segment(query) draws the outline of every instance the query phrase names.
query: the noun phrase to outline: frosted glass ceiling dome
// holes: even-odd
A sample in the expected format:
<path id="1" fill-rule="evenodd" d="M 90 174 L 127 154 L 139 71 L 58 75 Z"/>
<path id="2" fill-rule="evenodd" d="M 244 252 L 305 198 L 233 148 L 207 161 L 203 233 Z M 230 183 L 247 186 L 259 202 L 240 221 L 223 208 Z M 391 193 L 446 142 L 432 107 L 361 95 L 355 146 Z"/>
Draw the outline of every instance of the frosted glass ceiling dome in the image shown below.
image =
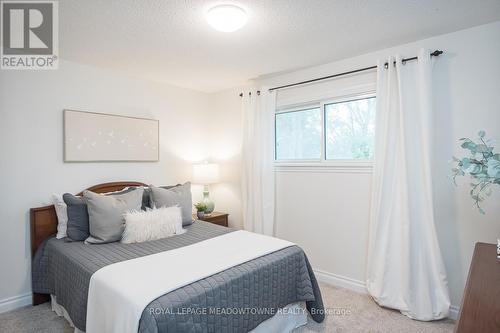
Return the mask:
<path id="1" fill-rule="evenodd" d="M 224 4 L 222 5 L 218 5 L 213 7 L 208 10 L 206 15 L 208 23 L 215 29 L 219 31 L 226 32 L 233 32 L 241 28 L 246 24 L 248 20 L 248 16 L 245 10 L 238 6 L 231 4 Z"/>

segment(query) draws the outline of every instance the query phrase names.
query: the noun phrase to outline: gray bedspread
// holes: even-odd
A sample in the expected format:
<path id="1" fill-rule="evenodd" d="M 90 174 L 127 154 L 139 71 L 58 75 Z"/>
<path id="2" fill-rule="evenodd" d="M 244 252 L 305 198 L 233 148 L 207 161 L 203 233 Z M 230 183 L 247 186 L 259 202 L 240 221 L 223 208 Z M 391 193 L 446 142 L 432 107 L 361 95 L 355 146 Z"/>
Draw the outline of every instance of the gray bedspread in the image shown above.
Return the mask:
<path id="1" fill-rule="evenodd" d="M 311 267 L 304 252 L 298 246 L 292 246 L 258 258 L 190 284 L 161 296 L 152 302 L 144 309 L 139 325 L 139 332 L 248 332 L 273 315 L 273 311 L 295 302 L 306 301 L 306 307 L 315 321 L 320 322 L 324 320 L 324 311 L 320 291 Z M 133 244 L 116 243 L 93 245 L 50 238 L 39 248 L 33 261 L 32 272 L 33 292 L 51 294 L 55 295 L 59 304 L 65 308 L 77 328 L 85 331 L 88 289 L 91 275 L 102 267 L 118 262 L 185 246 L 230 232 L 235 230 L 208 223 L 198 221 L 187 227 L 187 233 L 155 241 Z"/>

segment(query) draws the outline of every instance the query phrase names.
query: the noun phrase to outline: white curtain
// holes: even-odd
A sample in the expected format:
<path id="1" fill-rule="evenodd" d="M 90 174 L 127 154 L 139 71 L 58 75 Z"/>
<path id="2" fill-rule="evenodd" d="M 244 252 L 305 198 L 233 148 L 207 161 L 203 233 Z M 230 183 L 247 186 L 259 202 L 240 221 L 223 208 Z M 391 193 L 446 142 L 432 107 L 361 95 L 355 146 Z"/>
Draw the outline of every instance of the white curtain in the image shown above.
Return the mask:
<path id="1" fill-rule="evenodd" d="M 274 220 L 275 188 L 273 164 L 274 156 L 274 116 L 276 104 L 276 96 L 275 92 L 269 92 L 267 88 L 262 88 L 259 96 L 255 89 L 242 92 L 242 116 L 243 136 L 242 159 L 242 185 L 243 219 L 245 229 L 251 231 L 268 235 L 274 235 Z"/>
<path id="2" fill-rule="evenodd" d="M 420 50 L 417 61 L 403 64 L 400 56 L 392 57 L 378 62 L 377 95 L 376 145 L 375 151 L 367 276 L 367 289 L 376 302 L 383 306 L 397 309 L 410 318 L 421 320 L 433 320 L 448 317 L 450 303 L 446 275 L 434 224 L 430 154 L 432 142 L 432 64 L 428 50 Z M 388 69 L 383 68 L 385 62 L 389 64 Z"/>

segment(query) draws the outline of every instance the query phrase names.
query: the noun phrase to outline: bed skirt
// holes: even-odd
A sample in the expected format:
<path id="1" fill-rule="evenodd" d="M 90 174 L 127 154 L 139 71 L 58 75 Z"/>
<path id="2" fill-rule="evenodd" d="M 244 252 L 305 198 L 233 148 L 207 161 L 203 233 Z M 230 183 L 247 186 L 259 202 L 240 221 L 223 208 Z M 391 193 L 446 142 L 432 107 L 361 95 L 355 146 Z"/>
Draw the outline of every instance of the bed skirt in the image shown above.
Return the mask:
<path id="1" fill-rule="evenodd" d="M 250 332 L 251 333 L 259 333 L 278 332 L 289 333 L 297 328 L 307 324 L 307 312 L 305 302 L 297 302 L 288 305 L 283 308 L 282 311 L 278 311 L 274 316 L 266 320 Z M 85 333 L 74 326 L 74 325 L 68 313 L 63 306 L 57 303 L 57 299 L 55 295 L 51 295 L 51 308 L 57 315 L 66 319 L 70 326 L 74 328 L 74 333 Z"/>

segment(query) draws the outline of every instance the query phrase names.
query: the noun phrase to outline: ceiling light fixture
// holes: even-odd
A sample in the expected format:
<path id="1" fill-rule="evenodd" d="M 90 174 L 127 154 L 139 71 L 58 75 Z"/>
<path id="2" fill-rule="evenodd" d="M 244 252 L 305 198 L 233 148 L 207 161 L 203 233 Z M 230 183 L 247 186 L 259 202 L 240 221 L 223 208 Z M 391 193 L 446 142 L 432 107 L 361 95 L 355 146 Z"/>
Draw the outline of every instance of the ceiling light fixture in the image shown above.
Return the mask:
<path id="1" fill-rule="evenodd" d="M 238 6 L 230 4 L 224 4 L 222 5 L 218 5 L 209 9 L 206 15 L 207 17 L 207 22 L 215 29 L 219 31 L 226 32 L 233 32 L 241 28 L 246 24 L 248 19 L 247 14 L 244 9 Z"/>

